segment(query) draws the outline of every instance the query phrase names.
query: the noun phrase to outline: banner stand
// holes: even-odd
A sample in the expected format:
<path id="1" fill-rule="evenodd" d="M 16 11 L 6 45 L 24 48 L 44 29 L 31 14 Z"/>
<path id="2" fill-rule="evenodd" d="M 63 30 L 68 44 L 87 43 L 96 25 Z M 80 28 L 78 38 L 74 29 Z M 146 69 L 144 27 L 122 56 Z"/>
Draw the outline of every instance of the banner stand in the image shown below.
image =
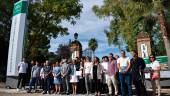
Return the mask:
<path id="1" fill-rule="evenodd" d="M 14 4 L 13 13 L 11 29 L 10 36 L 9 48 L 8 55 L 7 72 L 6 83 L 6 87 L 9 88 L 16 88 L 17 86 L 18 78 L 17 80 L 18 76 L 18 70 L 17 66 L 20 61 L 21 63 L 21 61 L 23 57 L 23 49 L 24 37 L 26 29 L 27 12 L 28 8 L 28 1 L 26 0 L 21 0 L 19 1 Z"/>

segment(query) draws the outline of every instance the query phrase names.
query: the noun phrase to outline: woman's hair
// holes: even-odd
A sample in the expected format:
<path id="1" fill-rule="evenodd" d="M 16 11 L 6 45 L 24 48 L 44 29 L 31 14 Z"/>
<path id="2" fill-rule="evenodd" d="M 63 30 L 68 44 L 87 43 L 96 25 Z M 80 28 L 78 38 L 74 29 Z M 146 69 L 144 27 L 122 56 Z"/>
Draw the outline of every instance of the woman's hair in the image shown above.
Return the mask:
<path id="1" fill-rule="evenodd" d="M 154 60 L 156 60 L 156 56 L 153 54 L 152 54 L 149 56 L 149 61 L 150 59 L 150 58 L 154 58 Z"/>
<path id="2" fill-rule="evenodd" d="M 98 57 L 94 57 L 94 60 L 95 58 L 97 62 L 100 63 L 100 59 Z M 95 63 L 96 63 L 96 62 L 95 61 Z"/>
<path id="3" fill-rule="evenodd" d="M 90 62 L 91 60 L 91 59 L 88 55 L 85 60 L 87 61 L 87 58 Z"/>

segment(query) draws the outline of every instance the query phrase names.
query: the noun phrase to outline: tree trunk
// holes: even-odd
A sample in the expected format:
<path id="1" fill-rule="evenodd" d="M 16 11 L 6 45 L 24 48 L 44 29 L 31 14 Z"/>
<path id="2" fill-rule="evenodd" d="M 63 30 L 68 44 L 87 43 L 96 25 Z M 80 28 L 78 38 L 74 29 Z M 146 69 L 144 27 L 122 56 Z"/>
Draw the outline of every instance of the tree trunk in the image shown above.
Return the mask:
<path id="1" fill-rule="evenodd" d="M 170 33 L 167 22 L 166 21 L 165 15 L 163 10 L 160 10 L 158 17 L 160 23 L 160 27 L 164 42 L 166 50 L 166 51 L 168 58 L 168 69 L 170 69 Z"/>
<path id="2" fill-rule="evenodd" d="M 95 51 L 92 51 L 92 62 L 95 56 Z"/>

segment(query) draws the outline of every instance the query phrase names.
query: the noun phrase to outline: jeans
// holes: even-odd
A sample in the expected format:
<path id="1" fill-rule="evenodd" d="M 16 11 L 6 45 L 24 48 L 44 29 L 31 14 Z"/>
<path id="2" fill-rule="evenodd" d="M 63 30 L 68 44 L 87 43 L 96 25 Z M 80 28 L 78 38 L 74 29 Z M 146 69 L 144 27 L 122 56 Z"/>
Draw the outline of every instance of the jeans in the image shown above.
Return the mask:
<path id="1" fill-rule="evenodd" d="M 156 79 L 158 80 L 151 80 L 152 87 L 153 91 L 153 96 L 160 96 L 161 94 L 161 88 L 160 83 L 160 79 Z M 158 89 L 158 95 L 156 95 L 156 86 Z"/>
<path id="2" fill-rule="evenodd" d="M 128 92 L 128 96 L 132 96 L 132 78 L 131 73 L 125 73 L 127 74 L 123 73 L 119 73 L 119 77 L 121 85 L 121 88 L 122 96 L 126 96 L 126 88 L 125 90 L 126 86 L 127 84 Z"/>
<path id="3" fill-rule="evenodd" d="M 70 80 L 69 76 L 64 76 L 66 77 L 63 77 L 62 81 L 63 79 L 63 88 L 64 92 L 69 93 L 69 78 Z"/>
<path id="4" fill-rule="evenodd" d="M 33 89 L 32 88 L 33 85 L 35 90 L 35 85 L 37 81 L 38 78 L 36 77 L 32 77 L 29 83 L 29 90 Z"/>
<path id="5" fill-rule="evenodd" d="M 90 74 L 85 74 L 85 85 L 87 93 L 91 92 L 92 90 L 92 81 L 90 77 Z"/>
<path id="6" fill-rule="evenodd" d="M 26 79 L 26 73 L 19 73 L 18 79 L 17 88 L 19 88 L 21 82 L 21 87 L 25 87 Z"/>
<path id="7" fill-rule="evenodd" d="M 115 90 L 115 95 L 118 95 L 118 88 L 117 84 L 116 75 L 112 75 L 114 76 L 107 76 L 107 83 L 109 91 L 109 94 L 112 94 L 112 83 L 113 83 Z"/>

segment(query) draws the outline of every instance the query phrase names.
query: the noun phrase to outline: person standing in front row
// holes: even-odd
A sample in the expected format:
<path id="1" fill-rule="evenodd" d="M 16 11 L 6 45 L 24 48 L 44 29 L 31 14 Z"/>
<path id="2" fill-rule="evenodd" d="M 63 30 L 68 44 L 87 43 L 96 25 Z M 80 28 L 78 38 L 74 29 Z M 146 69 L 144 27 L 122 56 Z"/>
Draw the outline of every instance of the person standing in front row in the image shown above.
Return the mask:
<path id="1" fill-rule="evenodd" d="M 132 78 L 131 74 L 130 69 L 131 66 L 129 57 L 127 57 L 125 51 L 123 50 L 121 50 L 121 56 L 117 61 L 117 66 L 119 70 L 119 77 L 121 85 L 121 88 L 122 96 L 126 96 L 126 88 L 125 90 L 126 86 L 127 84 L 128 92 L 128 96 L 132 96 Z"/>
<path id="2" fill-rule="evenodd" d="M 55 84 L 55 92 L 56 94 L 60 94 L 61 90 L 61 68 L 59 62 L 57 62 L 59 61 L 55 62 L 53 69 L 53 75 L 54 79 L 53 83 Z"/>
<path id="3" fill-rule="evenodd" d="M 17 87 L 17 91 L 19 91 L 19 88 L 21 82 L 21 88 L 24 88 L 25 90 L 26 77 L 28 66 L 27 62 L 26 61 L 24 57 L 22 60 L 18 65 L 18 73 L 19 73 Z"/>
<path id="4" fill-rule="evenodd" d="M 68 60 L 64 59 L 62 60 L 61 73 L 63 84 L 63 92 L 64 90 L 63 94 L 65 94 L 69 95 L 69 87 L 70 73 L 70 65 L 67 63 L 70 63 L 66 61 Z"/>
<path id="5" fill-rule="evenodd" d="M 70 82 L 72 85 L 73 95 L 76 95 L 77 91 L 77 83 L 78 81 L 79 83 L 78 78 L 76 74 L 76 60 L 73 60 L 71 65 L 70 66 L 71 71 L 70 78 Z"/>
<path id="6" fill-rule="evenodd" d="M 48 94 L 46 93 L 51 94 L 51 87 L 50 89 L 51 85 L 51 77 L 50 77 L 52 73 L 52 67 L 50 65 L 48 60 L 46 60 L 45 65 L 43 68 L 44 76 L 44 90 L 43 94 Z"/>
<path id="7" fill-rule="evenodd" d="M 117 68 L 117 62 L 115 58 L 114 58 L 112 53 L 110 53 L 109 56 L 108 70 L 106 72 L 108 76 L 107 80 L 107 84 L 109 89 L 109 95 L 112 96 L 112 83 L 113 83 L 115 90 L 115 95 L 118 95 L 118 88 L 117 84 L 116 75 L 118 69 Z"/>
<path id="8" fill-rule="evenodd" d="M 134 51 L 132 51 L 133 58 L 130 60 L 132 71 L 132 80 L 134 85 L 135 85 L 137 96 L 147 96 L 147 92 L 145 87 L 144 84 L 144 78 L 145 80 L 144 74 L 144 70 L 146 66 L 146 65 L 143 59 L 139 57 L 138 58 L 138 53 L 135 49 Z"/>
<path id="9" fill-rule="evenodd" d="M 40 72 L 41 68 L 40 69 L 39 63 L 40 62 L 36 61 L 36 65 L 33 66 L 31 72 L 31 78 L 29 84 L 29 90 L 26 92 L 30 93 L 32 89 L 33 84 L 34 86 L 35 87 L 35 85 L 37 82 L 40 76 Z M 36 91 L 36 87 L 35 89 L 34 87 L 35 91 Z"/>
<path id="10" fill-rule="evenodd" d="M 149 57 L 150 63 L 151 61 L 150 67 L 152 68 L 151 77 L 151 82 L 153 90 L 153 96 L 161 96 L 161 92 L 160 79 L 160 73 L 161 67 L 159 62 L 157 61 L 155 56 L 154 55 L 150 55 Z M 158 95 L 156 95 L 156 86 L 158 89 Z"/>
<path id="11" fill-rule="evenodd" d="M 102 77 L 104 72 L 104 68 L 103 67 L 100 63 L 100 61 L 98 57 L 94 57 L 93 64 L 93 68 L 92 66 L 91 73 L 92 75 L 91 76 L 94 83 L 95 92 L 95 96 L 101 96 L 101 93 L 102 89 L 101 91 L 102 87 L 102 80 L 103 78 Z"/>
<path id="12" fill-rule="evenodd" d="M 90 92 L 92 91 L 92 86 L 91 73 L 90 74 L 92 67 L 92 62 L 90 61 L 90 57 L 86 57 L 86 59 L 84 65 L 84 71 L 85 81 L 85 85 L 87 93 L 87 95 L 91 93 Z"/>

